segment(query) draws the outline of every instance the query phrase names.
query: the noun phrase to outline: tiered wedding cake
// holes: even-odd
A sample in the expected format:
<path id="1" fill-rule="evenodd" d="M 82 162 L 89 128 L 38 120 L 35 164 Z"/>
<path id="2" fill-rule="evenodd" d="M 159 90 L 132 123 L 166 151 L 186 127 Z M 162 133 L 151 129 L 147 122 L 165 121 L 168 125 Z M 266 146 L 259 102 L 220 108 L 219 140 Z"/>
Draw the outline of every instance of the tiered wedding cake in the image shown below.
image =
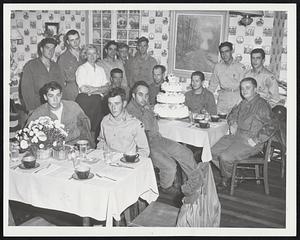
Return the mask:
<path id="1" fill-rule="evenodd" d="M 157 95 L 157 102 L 158 102 L 154 107 L 154 112 L 160 116 L 160 117 L 167 118 L 185 118 L 189 116 L 188 108 L 184 104 L 185 100 L 184 91 L 184 85 L 179 82 L 179 78 L 174 76 L 173 74 L 170 74 L 167 76 L 168 82 L 164 82 L 161 86 L 161 90 L 165 91 L 165 93 L 161 92 Z"/>

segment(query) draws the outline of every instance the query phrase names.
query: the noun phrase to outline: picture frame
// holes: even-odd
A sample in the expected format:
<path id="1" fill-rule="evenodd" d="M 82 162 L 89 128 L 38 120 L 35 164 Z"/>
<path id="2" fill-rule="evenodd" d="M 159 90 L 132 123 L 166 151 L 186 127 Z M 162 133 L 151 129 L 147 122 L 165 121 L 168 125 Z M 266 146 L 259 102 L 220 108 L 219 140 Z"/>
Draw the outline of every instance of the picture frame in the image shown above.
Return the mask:
<path id="1" fill-rule="evenodd" d="M 189 78 L 192 72 L 196 71 L 200 71 L 207 75 L 211 75 L 214 66 L 220 59 L 218 47 L 221 42 L 225 41 L 228 37 L 227 31 L 229 24 L 229 15 L 228 11 L 205 11 L 183 10 L 176 11 L 171 11 L 170 34 L 169 49 L 173 49 L 169 53 L 168 70 L 179 77 Z"/>
<path id="2" fill-rule="evenodd" d="M 50 22 L 46 22 L 45 25 L 45 32 L 50 33 L 52 34 L 49 34 L 53 36 L 58 34 L 59 30 L 59 23 Z"/>

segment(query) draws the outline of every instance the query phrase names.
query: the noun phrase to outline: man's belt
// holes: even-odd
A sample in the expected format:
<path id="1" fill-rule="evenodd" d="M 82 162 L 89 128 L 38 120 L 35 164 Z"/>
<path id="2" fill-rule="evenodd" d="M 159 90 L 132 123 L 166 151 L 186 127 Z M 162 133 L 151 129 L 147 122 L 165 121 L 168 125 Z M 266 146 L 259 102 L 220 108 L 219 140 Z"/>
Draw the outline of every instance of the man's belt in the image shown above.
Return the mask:
<path id="1" fill-rule="evenodd" d="M 241 90 L 238 88 L 234 89 L 228 88 L 221 88 L 222 91 L 231 92 L 235 92 Z"/>

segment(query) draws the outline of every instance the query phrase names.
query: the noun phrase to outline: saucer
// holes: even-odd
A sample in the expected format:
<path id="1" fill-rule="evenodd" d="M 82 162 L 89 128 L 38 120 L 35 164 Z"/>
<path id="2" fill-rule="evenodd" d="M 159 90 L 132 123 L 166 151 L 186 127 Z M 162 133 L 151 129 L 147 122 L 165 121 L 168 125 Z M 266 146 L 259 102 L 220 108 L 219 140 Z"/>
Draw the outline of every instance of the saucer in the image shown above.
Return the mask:
<path id="1" fill-rule="evenodd" d="M 127 162 L 123 156 L 120 160 L 121 162 L 126 163 L 136 163 L 140 161 L 139 157 L 138 159 L 137 157 L 134 162 Z"/>
<path id="2" fill-rule="evenodd" d="M 40 166 L 40 164 L 36 162 L 34 167 L 30 168 L 26 168 L 22 162 L 19 166 L 19 168 L 29 170 L 30 169 L 34 169 Z"/>
<path id="3" fill-rule="evenodd" d="M 90 179 L 94 177 L 94 174 L 90 172 L 88 178 L 84 179 L 82 179 L 78 178 L 77 174 L 75 173 L 73 173 L 72 178 L 76 180 L 86 180 Z"/>
<path id="4" fill-rule="evenodd" d="M 200 127 L 200 125 L 197 125 L 197 127 L 202 129 L 206 129 L 210 128 L 210 125 L 207 125 L 207 127 Z"/>

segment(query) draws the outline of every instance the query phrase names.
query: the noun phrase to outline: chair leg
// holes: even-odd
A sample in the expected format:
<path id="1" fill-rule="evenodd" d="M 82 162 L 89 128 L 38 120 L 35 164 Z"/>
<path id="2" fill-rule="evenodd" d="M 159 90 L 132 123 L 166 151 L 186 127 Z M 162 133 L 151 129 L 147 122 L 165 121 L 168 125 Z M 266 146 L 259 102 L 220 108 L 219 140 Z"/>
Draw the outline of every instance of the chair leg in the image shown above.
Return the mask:
<path id="1" fill-rule="evenodd" d="M 231 195 L 235 194 L 234 193 L 234 187 L 235 179 L 236 175 L 237 165 L 238 164 L 234 163 L 232 175 L 231 182 L 230 196 Z"/>
<path id="2" fill-rule="evenodd" d="M 263 172 L 264 184 L 265 192 L 268 196 L 269 194 L 269 190 L 268 175 L 268 165 L 264 165 L 263 168 Z"/>
<path id="3" fill-rule="evenodd" d="M 284 178 L 286 165 L 286 156 L 285 152 L 281 151 L 281 161 L 282 159 L 281 168 L 281 178 Z"/>
<path id="4" fill-rule="evenodd" d="M 260 184 L 260 180 L 258 180 L 258 179 L 260 175 L 259 171 L 260 169 L 259 170 L 259 165 L 255 165 L 255 172 L 256 180 L 256 184 Z"/>

